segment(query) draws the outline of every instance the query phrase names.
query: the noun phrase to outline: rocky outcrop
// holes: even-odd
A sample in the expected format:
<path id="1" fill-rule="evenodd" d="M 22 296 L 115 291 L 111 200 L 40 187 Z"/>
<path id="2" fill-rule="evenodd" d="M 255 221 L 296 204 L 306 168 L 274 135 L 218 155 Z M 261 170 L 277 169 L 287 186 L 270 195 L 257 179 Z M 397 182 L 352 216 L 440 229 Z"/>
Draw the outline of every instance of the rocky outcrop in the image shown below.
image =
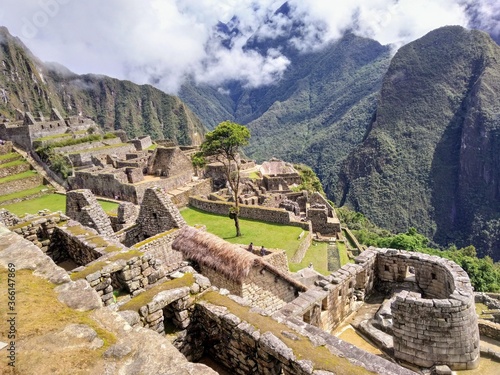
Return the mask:
<path id="1" fill-rule="evenodd" d="M 24 283 L 42 284 L 47 281 L 60 285 L 53 289 L 49 287 L 28 302 L 30 312 L 42 311 L 48 307 L 40 304 L 40 300 L 57 306 L 57 316 L 40 322 L 30 321 L 28 329 L 41 333 L 31 335 L 19 332 L 15 340 L 16 368 L 20 373 L 27 374 L 70 373 L 77 368 L 79 373 L 98 374 L 127 374 L 216 375 L 215 371 L 202 364 L 190 363 L 166 338 L 151 330 L 140 327 L 132 328 L 120 314 L 103 307 L 98 295 L 85 280 L 71 281 L 66 272 L 58 266 L 36 246 L 0 225 L 0 274 L 5 272 L 14 265 L 16 285 L 19 291 Z M 0 373 L 5 374 L 12 374 L 5 361 L 0 361 Z M 20 311 L 28 305 L 21 306 L 21 298 L 17 293 L 16 311 Z M 33 271 L 33 275 L 24 273 L 26 269 Z M 43 347 L 43 355 L 39 354 Z"/>

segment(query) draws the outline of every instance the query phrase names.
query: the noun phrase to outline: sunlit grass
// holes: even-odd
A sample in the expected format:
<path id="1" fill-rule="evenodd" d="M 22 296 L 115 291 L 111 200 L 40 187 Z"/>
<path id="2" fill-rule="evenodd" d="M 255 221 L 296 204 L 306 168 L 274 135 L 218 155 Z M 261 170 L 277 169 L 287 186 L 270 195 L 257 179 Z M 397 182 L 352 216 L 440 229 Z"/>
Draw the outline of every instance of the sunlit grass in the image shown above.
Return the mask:
<path id="1" fill-rule="evenodd" d="M 61 194 L 48 194 L 41 197 L 12 204 L 6 205 L 3 207 L 11 212 L 19 216 L 26 214 L 34 214 L 41 210 L 46 209 L 50 210 L 52 212 L 60 211 L 65 212 L 66 208 L 66 196 Z M 98 200 L 98 201 L 106 212 L 111 212 L 113 213 L 117 211 L 118 204 L 117 203 Z"/>
<path id="2" fill-rule="evenodd" d="M 328 270 L 328 242 L 316 242 L 314 241 L 307 251 L 303 259 L 300 263 L 289 263 L 289 267 L 291 272 L 295 272 L 301 269 L 308 267 L 312 263 L 314 270 L 324 275 L 331 274 Z"/>
<path id="3" fill-rule="evenodd" d="M 227 216 L 221 215 L 216 215 L 192 208 L 186 208 L 180 211 L 182 215 L 188 224 L 192 226 L 199 225 L 206 225 L 207 231 L 218 236 L 231 243 L 242 244 L 249 244 L 251 241 L 257 249 L 263 246 L 266 248 L 277 248 L 285 250 L 289 259 L 292 257 L 305 237 L 299 240 L 299 236 L 303 230 L 302 228 L 278 224 L 268 223 L 259 221 L 240 218 L 241 237 L 235 237 L 236 232 L 233 220 Z"/>

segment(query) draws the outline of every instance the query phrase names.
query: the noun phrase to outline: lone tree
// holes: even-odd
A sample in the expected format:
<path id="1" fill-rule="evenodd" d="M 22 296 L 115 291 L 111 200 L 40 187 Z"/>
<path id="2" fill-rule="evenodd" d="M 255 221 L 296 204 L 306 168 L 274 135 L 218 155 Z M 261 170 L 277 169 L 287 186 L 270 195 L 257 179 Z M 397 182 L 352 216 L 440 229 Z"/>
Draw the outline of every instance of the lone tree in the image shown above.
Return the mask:
<path id="1" fill-rule="evenodd" d="M 239 155 L 240 147 L 247 145 L 250 137 L 250 132 L 245 126 L 234 123 L 230 121 L 223 121 L 214 130 L 206 134 L 205 140 L 201 145 L 201 151 L 195 154 L 192 160 L 195 166 L 203 166 L 206 162 L 206 157 L 211 157 L 223 164 L 225 175 L 229 185 L 235 205 L 229 210 L 229 217 L 233 219 L 236 227 L 236 237 L 241 236 L 239 221 L 239 201 L 240 175 L 241 163 Z"/>

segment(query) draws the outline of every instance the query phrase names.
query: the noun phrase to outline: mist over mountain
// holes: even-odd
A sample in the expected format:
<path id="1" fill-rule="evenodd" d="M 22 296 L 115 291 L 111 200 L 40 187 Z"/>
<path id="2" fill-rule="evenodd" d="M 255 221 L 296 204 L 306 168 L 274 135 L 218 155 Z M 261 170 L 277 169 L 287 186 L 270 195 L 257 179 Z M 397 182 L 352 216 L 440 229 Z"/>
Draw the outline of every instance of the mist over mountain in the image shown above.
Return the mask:
<path id="1" fill-rule="evenodd" d="M 200 141 L 205 130 L 201 122 L 179 98 L 168 95 L 149 85 L 140 86 L 129 81 L 121 81 L 110 77 L 94 75 L 77 75 L 62 65 L 54 63 L 45 64 L 35 57 L 19 39 L 12 37 L 5 27 L 0 27 L 0 58 L 2 62 L 0 78 L 0 114 L 11 119 L 16 117 L 16 109 L 32 112 L 36 116 L 40 113 L 47 116 L 53 106 L 64 115 L 72 115 L 83 114 L 94 119 L 105 130 L 124 129 L 131 137 L 147 133 L 158 139 L 171 139 L 181 144 L 189 144 Z"/>
<path id="2" fill-rule="evenodd" d="M 401 48 L 394 57 L 384 78 L 375 116 L 369 127 L 369 131 L 362 144 L 354 149 L 346 160 L 341 171 L 337 191 L 340 205 L 347 204 L 364 213 L 377 224 L 392 230 L 401 231 L 413 226 L 443 245 L 454 243 L 459 247 L 474 243 L 482 255 L 492 255 L 496 260 L 500 259 L 498 250 L 500 222 L 500 104 L 500 48 L 486 33 L 455 27 L 445 27 L 431 32 L 420 39 Z"/>

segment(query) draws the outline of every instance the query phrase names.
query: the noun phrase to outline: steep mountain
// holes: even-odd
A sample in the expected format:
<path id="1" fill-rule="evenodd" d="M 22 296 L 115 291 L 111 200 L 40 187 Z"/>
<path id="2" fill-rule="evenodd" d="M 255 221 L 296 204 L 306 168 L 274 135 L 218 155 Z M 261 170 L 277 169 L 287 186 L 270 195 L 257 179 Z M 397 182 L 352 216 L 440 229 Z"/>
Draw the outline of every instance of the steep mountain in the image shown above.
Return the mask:
<path id="1" fill-rule="evenodd" d="M 59 65 L 43 63 L 33 55 L 19 39 L 11 36 L 6 28 L 0 26 L 0 58 L 2 62 L 0 78 L 0 114 L 8 118 L 16 118 L 16 109 L 32 112 L 34 115 L 50 113 L 50 108 L 55 107 L 64 115 L 74 115 L 79 113 L 92 118 L 105 130 L 123 129 L 131 136 L 149 134 L 156 139 L 172 139 L 181 144 L 199 143 L 205 131 L 201 122 L 179 98 L 168 95 L 149 85 L 140 85 L 103 76 L 91 75 L 78 75 Z"/>
<path id="2" fill-rule="evenodd" d="M 322 180 L 325 189 L 333 199 L 333 186 L 341 163 L 353 147 L 361 142 L 376 108 L 376 98 L 391 57 L 390 49 L 372 40 L 356 36 L 351 33 L 319 50 L 300 52 L 286 41 L 298 36 L 303 25 L 293 24 L 287 34 L 275 39 L 250 38 L 244 47 L 265 54 L 271 49 L 279 49 L 291 62 L 281 79 L 276 84 L 247 89 L 239 82 L 229 82 L 221 86 L 197 85 L 192 81 L 186 83 L 178 94 L 209 127 L 228 119 L 248 126 L 252 133 L 251 145 L 245 149 L 247 155 L 259 161 L 275 156 L 294 162 L 303 162 L 311 166 Z M 276 13 L 286 14 L 286 8 L 282 7 Z"/>
<path id="3" fill-rule="evenodd" d="M 350 153 L 341 171 L 338 187 L 339 203 L 351 206 L 365 214 L 379 226 L 400 231 L 413 226 L 443 245 L 454 243 L 459 246 L 474 243 L 482 255 L 488 254 L 499 260 L 500 228 L 500 48 L 486 33 L 455 27 L 445 27 L 433 31 L 421 38 L 403 47 L 396 53 L 384 78 L 376 112 L 363 143 Z"/>

